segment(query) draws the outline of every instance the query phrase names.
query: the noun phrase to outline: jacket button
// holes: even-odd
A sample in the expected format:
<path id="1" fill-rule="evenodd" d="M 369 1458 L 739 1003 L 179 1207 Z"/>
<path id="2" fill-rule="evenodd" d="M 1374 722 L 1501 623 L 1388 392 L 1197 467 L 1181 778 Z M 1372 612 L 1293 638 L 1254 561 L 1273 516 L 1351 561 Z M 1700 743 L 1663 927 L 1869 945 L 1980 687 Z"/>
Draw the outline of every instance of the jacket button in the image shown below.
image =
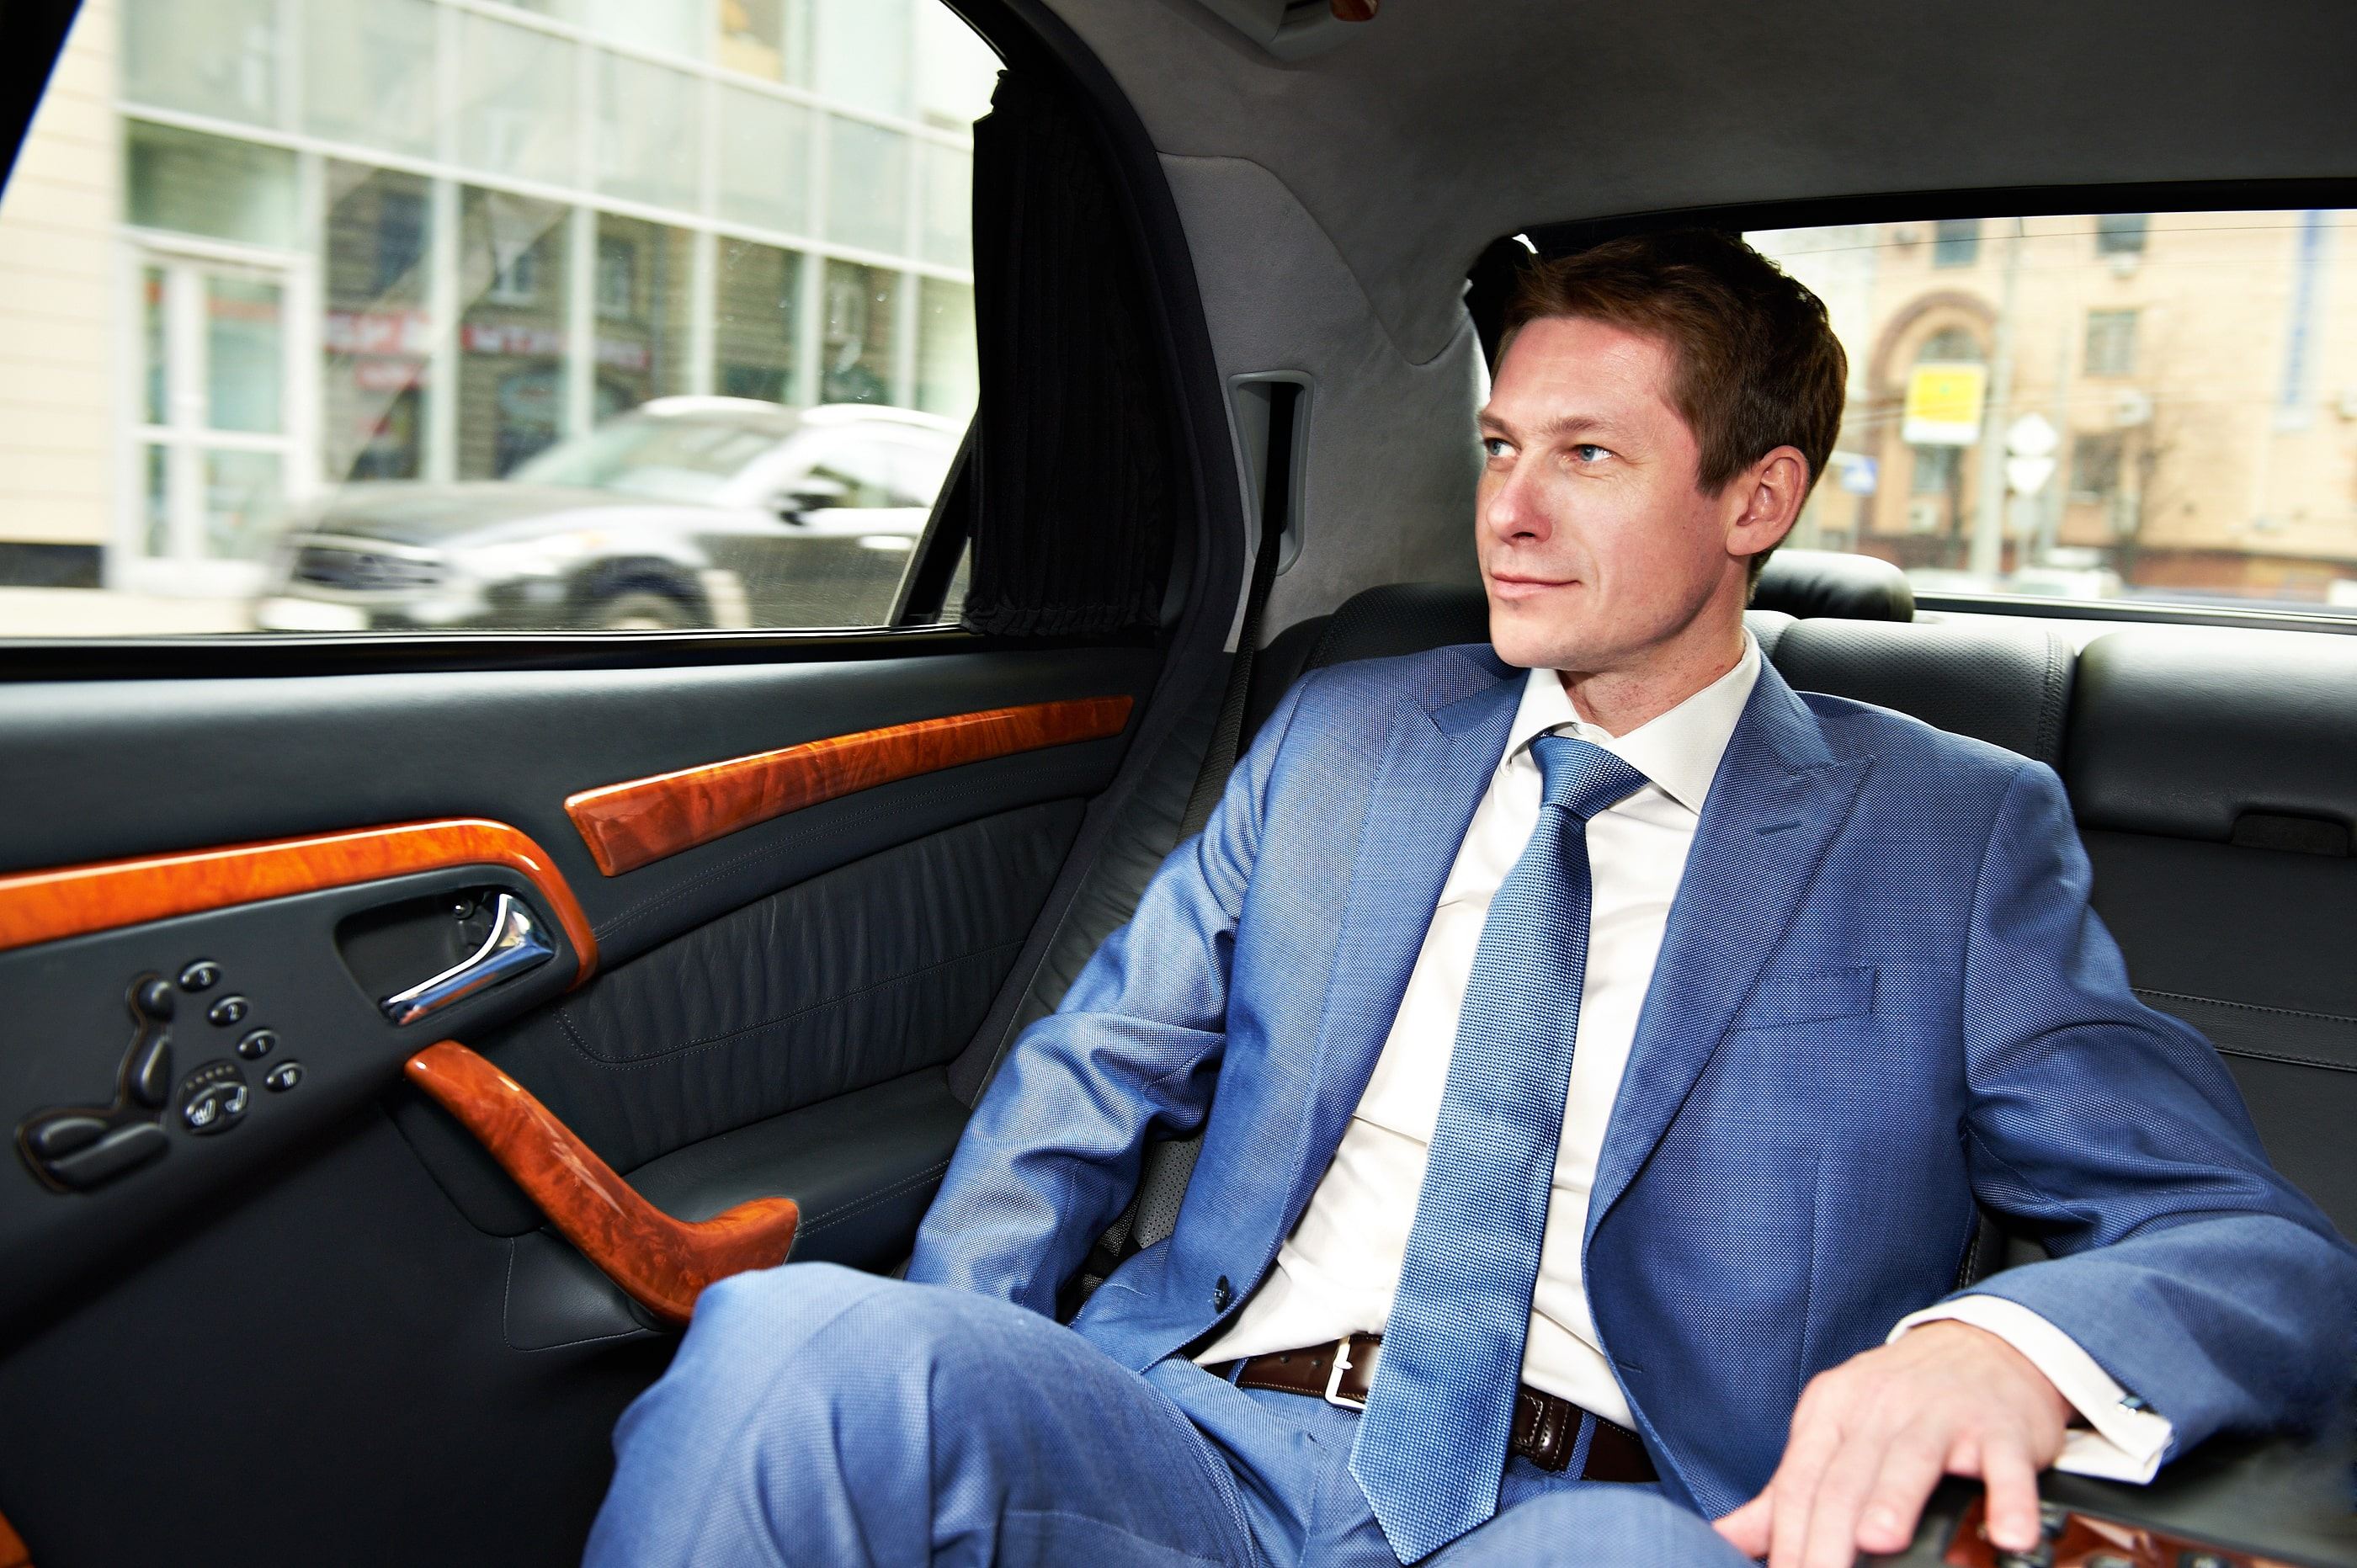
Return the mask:
<path id="1" fill-rule="evenodd" d="M 1215 1312 L 1225 1312 L 1232 1299 L 1232 1291 L 1229 1279 L 1224 1274 L 1216 1280 L 1212 1295 L 1212 1303 Z"/>

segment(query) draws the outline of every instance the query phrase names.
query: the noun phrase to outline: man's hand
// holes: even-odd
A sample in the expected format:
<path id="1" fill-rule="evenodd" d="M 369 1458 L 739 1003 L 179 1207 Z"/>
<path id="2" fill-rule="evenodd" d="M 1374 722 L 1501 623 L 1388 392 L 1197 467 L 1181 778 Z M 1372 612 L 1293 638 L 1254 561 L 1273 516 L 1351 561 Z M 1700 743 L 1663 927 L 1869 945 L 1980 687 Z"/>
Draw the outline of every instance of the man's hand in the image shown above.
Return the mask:
<path id="1" fill-rule="evenodd" d="M 1943 1319 L 1913 1329 L 1895 1343 L 1868 1351 L 1813 1379 L 1798 1403 L 1782 1462 L 1761 1494 L 1716 1521 L 1715 1528 L 1738 1550 L 1776 1568 L 1847 1568 L 1858 1552 L 1895 1552 L 1910 1543 L 1924 1504 L 1944 1473 L 1981 1478 L 1986 1490 L 1989 1539 L 2003 1550 L 2029 1551 L 2040 1535 L 2036 1476 L 2060 1454 L 2073 1408 L 2029 1360 L 1996 1335 L 1960 1322 Z"/>

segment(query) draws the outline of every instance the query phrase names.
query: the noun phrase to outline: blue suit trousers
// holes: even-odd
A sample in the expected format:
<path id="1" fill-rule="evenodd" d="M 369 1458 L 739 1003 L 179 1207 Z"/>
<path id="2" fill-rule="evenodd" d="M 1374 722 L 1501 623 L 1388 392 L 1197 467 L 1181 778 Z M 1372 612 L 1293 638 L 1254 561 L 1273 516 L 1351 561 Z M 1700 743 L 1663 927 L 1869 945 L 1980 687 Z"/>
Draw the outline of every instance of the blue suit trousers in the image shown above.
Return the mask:
<path id="1" fill-rule="evenodd" d="M 795 1264 L 725 1280 L 707 1290 L 670 1372 L 627 1411 L 616 1432 L 618 1471 L 586 1559 L 596 1566 L 1005 1564 L 1111 1568 L 1130 1564 L 1298 1564 L 1393 1568 L 1395 1562 L 1347 1466 L 1358 1415 L 1306 1396 L 1239 1389 L 1180 1359 L 1134 1374 L 1078 1335 L 1028 1310 L 959 1289 L 893 1281 L 823 1264 Z M 1498 1517 L 1429 1561 L 1451 1568 L 1562 1563 L 1598 1568 L 1739 1568 L 1744 1561 L 1701 1520 L 1647 1487 L 1582 1482 L 1544 1473 L 1518 1457 L 1506 1472 Z"/>

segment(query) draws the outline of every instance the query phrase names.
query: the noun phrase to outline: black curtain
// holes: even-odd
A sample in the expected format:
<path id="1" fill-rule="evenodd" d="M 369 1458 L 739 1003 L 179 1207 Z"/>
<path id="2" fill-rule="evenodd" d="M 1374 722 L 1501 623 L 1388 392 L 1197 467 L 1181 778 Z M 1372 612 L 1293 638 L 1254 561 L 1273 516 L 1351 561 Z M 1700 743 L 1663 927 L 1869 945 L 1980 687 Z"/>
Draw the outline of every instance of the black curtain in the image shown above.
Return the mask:
<path id="1" fill-rule="evenodd" d="M 974 124 L 974 260 L 980 403 L 968 465 L 951 504 L 963 507 L 974 549 L 962 624 L 975 632 L 1011 636 L 1103 637 L 1157 627 L 1177 516 L 1176 415 L 1148 312 L 1146 278 L 1097 131 L 1054 90 L 1013 70 L 1002 74 L 989 114 Z"/>

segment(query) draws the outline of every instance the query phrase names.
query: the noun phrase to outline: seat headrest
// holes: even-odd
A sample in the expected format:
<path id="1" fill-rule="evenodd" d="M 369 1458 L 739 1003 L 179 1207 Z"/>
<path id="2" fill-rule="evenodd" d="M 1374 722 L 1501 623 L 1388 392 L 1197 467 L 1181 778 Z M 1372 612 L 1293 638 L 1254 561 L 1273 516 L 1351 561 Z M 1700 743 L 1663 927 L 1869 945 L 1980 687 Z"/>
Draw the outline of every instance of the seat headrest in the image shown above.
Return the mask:
<path id="1" fill-rule="evenodd" d="M 1912 621 L 1915 606 L 1910 584 L 1900 567 L 1876 557 L 1829 551 L 1782 548 L 1770 557 L 1753 593 L 1754 608 L 1783 611 L 1800 618 L 1834 618 L 1891 622 Z"/>
<path id="2" fill-rule="evenodd" d="M 2083 826 L 2236 843 L 2236 824 L 2247 815 L 2311 819 L 2357 831 L 2357 638 L 2299 632 L 2137 630 L 2099 636 L 2083 651 L 2066 778 Z"/>
<path id="3" fill-rule="evenodd" d="M 1850 620 L 1802 619 L 1788 627 L 1773 650 L 1773 660 L 1793 687 L 1895 709 L 1943 730 L 1981 739 L 2037 760 L 2059 767 L 2072 693 L 2074 660 L 2069 643 L 2052 632 L 2026 622 L 1892 624 Z"/>

